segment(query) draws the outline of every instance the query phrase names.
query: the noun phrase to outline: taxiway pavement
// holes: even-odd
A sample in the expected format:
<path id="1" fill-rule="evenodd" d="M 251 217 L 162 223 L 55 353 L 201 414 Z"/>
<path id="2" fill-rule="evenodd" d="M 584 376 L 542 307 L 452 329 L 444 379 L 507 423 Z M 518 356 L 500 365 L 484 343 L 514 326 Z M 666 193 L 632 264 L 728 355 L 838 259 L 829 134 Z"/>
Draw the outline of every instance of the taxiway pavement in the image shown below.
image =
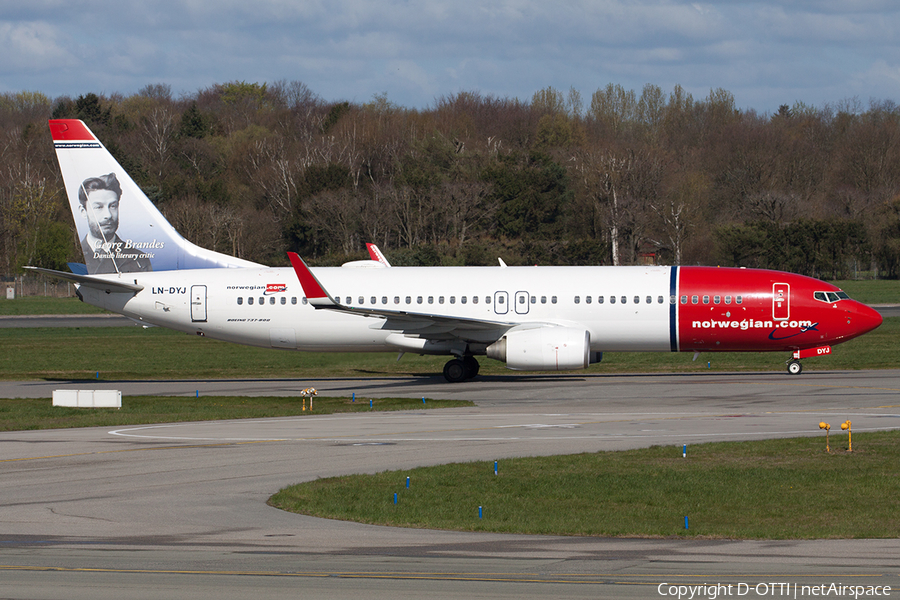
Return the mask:
<path id="1" fill-rule="evenodd" d="M 684 539 L 620 539 L 506 535 L 390 528 L 324 520 L 285 513 L 265 505 L 266 499 L 284 485 L 322 477 L 472 460 L 501 460 L 516 456 L 622 449 L 661 444 L 680 454 L 683 446 L 718 439 L 756 439 L 819 434 L 818 421 L 839 423 L 852 418 L 854 431 L 900 428 L 900 371 L 813 372 L 794 377 L 779 373 L 603 376 L 496 376 L 450 386 L 433 377 L 378 379 L 84 382 L 0 382 L 0 397 L 48 397 L 53 389 L 114 387 L 128 394 L 196 394 L 293 395 L 311 385 L 322 395 L 437 397 L 474 400 L 473 408 L 65 430 L 0 432 L 0 598 L 138 598 L 143 597 L 242 598 L 252 595 L 269 598 L 421 598 L 545 598 L 657 598 L 671 586 L 713 584 L 749 586 L 743 598 L 775 596 L 769 584 L 890 586 L 900 594 L 900 544 L 895 540 L 744 541 Z"/>

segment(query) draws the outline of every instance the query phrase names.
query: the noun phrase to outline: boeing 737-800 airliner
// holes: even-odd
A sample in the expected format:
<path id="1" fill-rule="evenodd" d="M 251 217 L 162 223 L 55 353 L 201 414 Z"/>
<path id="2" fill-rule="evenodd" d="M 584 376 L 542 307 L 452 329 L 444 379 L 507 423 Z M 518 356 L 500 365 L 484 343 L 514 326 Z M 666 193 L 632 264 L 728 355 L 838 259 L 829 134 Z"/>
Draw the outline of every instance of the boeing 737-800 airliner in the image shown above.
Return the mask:
<path id="1" fill-rule="evenodd" d="M 70 273 L 34 269 L 75 282 L 82 301 L 128 316 L 138 322 L 248 345 L 306 351 L 386 351 L 450 355 L 443 374 L 454 383 L 478 374 L 477 356 L 486 355 L 516 370 L 569 370 L 585 368 L 605 351 L 709 352 L 722 351 L 775 351 L 789 353 L 788 371 L 799 374 L 801 358 L 830 354 L 831 346 L 863 334 L 881 325 L 882 317 L 829 283 L 796 274 L 757 269 L 665 266 L 615 267 L 505 267 L 419 267 L 391 267 L 378 250 L 369 249 L 377 260 L 350 262 L 341 267 L 311 269 L 295 253 L 288 253 L 293 268 L 272 268 L 197 247 L 180 236 L 88 128 L 79 120 L 50 120 L 50 127 L 85 260 Z"/>

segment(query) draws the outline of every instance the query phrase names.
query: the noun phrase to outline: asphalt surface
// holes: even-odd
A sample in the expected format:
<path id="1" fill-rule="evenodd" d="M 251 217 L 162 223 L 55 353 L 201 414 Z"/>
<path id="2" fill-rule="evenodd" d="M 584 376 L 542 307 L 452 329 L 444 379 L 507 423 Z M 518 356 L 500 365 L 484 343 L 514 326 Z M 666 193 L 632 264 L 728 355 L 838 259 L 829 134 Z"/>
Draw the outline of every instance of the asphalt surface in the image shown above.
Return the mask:
<path id="1" fill-rule="evenodd" d="M 670 445 L 676 454 L 702 441 L 820 435 L 818 421 L 839 423 L 852 418 L 854 432 L 900 428 L 900 371 L 814 372 L 795 377 L 779 374 L 656 375 L 563 377 L 509 375 L 449 386 L 437 378 L 120 382 L 116 383 L 0 382 L 0 397 L 47 397 L 55 388 L 116 388 L 128 394 L 202 394 L 293 395 L 311 385 L 323 395 L 438 397 L 475 400 L 475 408 L 176 424 L 154 426 L 0 433 L 0 598 L 291 598 L 651 598 L 677 596 L 680 586 L 721 584 L 716 597 L 814 597 L 815 585 L 891 586 L 900 591 L 900 544 L 895 540 L 750 541 L 686 539 L 620 539 L 506 535 L 389 528 L 317 519 L 285 513 L 267 506 L 266 498 L 285 485 L 326 476 L 476 460 L 502 460 L 511 457 Z M 694 597 L 710 597 L 710 589 L 694 588 Z"/>

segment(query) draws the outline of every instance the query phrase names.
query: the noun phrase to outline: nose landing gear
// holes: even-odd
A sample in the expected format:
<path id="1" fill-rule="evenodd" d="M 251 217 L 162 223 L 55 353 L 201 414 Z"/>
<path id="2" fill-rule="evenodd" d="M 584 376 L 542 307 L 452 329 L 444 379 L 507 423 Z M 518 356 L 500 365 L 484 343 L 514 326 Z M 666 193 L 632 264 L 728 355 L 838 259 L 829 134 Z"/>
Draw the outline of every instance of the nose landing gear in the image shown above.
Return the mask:
<path id="1" fill-rule="evenodd" d="M 799 375 L 802 371 L 802 365 L 800 361 L 796 359 L 792 359 L 787 362 L 788 373 L 794 375 Z"/>

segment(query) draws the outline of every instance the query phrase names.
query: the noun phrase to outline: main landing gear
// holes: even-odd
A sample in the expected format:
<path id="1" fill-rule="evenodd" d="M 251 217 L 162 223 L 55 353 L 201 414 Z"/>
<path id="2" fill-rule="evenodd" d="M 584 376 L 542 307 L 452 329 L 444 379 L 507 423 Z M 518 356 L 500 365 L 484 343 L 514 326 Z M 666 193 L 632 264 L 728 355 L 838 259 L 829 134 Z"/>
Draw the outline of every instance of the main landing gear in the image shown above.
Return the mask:
<path id="1" fill-rule="evenodd" d="M 459 382 L 473 378 L 479 373 L 479 363 L 473 356 L 467 355 L 461 359 L 457 358 L 452 359 L 445 364 L 443 371 L 444 376 L 447 381 L 453 383 Z"/>

